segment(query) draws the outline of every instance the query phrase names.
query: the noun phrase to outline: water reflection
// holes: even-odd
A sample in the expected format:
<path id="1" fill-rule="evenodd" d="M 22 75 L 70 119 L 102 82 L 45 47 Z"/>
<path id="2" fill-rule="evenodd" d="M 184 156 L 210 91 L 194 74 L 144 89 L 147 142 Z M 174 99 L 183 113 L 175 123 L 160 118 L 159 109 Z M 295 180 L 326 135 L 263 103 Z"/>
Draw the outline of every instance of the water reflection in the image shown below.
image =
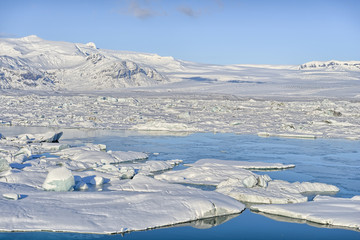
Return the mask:
<path id="1" fill-rule="evenodd" d="M 360 232 L 360 230 L 353 228 L 352 228 L 337 226 L 330 225 L 313 222 L 302 219 L 297 219 L 283 216 L 271 214 L 260 212 L 254 211 L 250 211 L 252 212 L 266 217 L 276 221 L 283 222 L 293 223 L 302 224 L 306 224 L 310 226 L 318 228 L 333 229 L 340 229 L 356 231 Z"/>
<path id="2" fill-rule="evenodd" d="M 231 214 L 233 215 L 229 215 L 214 217 L 203 219 L 198 220 L 180 224 L 174 225 L 171 227 L 184 227 L 188 226 L 199 229 L 208 229 L 217 226 L 226 222 L 240 215 L 241 214 Z"/>

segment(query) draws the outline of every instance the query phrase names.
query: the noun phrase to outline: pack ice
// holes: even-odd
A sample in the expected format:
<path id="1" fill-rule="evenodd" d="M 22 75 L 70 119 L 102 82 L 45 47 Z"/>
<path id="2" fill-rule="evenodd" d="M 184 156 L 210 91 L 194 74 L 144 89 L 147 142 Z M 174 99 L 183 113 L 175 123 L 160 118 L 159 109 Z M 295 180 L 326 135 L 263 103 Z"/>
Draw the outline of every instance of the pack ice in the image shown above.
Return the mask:
<path id="1" fill-rule="evenodd" d="M 104 144 L 89 144 L 77 147 L 59 147 L 60 143 L 51 143 L 35 141 L 19 141 L 19 136 L 14 137 L 5 137 L 0 140 L 1 154 L 6 156 L 15 154 L 23 148 L 27 149 L 25 158 L 15 163 L 13 158 L 1 158 L 0 191 L 3 195 L 0 199 L 0 231 L 55 231 L 93 233 L 121 233 L 149 229 L 219 216 L 224 216 L 241 213 L 245 208 L 243 204 L 222 194 L 212 191 L 205 191 L 195 188 L 163 182 L 148 176 L 169 169 L 182 162 L 181 160 L 153 161 L 146 161 L 147 154 L 138 152 L 107 151 Z"/>

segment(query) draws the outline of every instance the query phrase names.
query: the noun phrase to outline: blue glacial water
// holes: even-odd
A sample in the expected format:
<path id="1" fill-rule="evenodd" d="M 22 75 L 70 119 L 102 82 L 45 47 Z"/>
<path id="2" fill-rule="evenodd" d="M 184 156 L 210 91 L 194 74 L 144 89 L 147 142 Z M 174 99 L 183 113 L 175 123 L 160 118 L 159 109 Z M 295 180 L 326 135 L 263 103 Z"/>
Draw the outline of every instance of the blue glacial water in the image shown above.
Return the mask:
<path id="1" fill-rule="evenodd" d="M 257 136 L 226 134 L 199 133 L 181 136 L 146 134 L 129 131 L 85 130 L 78 130 L 64 129 L 64 135 L 60 142 L 78 145 L 90 142 L 106 144 L 109 150 L 124 150 L 141 151 L 150 153 L 150 159 L 157 160 L 182 159 L 186 164 L 202 158 L 213 158 L 229 160 L 275 162 L 295 164 L 295 168 L 283 171 L 266 172 L 274 179 L 280 179 L 292 182 L 297 181 L 304 181 L 321 182 L 335 185 L 339 187 L 341 191 L 335 196 L 344 197 L 350 197 L 360 194 L 360 141 L 356 141 L 329 139 L 320 139 L 312 140 L 277 138 L 261 138 Z M 270 239 L 360 239 L 360 233 L 352 230 L 334 229 L 319 225 L 301 222 L 290 219 L 274 219 L 245 210 L 242 214 L 227 219 L 217 218 L 191 223 L 185 225 L 139 232 L 134 232 L 123 235 L 104 235 L 38 232 L 32 233 L 0 233 L 0 239 L 118 239 Z M 14 135 L 26 132 L 33 133 L 45 132 L 50 129 L 38 128 L 3 128 L 0 130 L 5 136 Z M 204 229 L 205 225 L 214 227 Z"/>

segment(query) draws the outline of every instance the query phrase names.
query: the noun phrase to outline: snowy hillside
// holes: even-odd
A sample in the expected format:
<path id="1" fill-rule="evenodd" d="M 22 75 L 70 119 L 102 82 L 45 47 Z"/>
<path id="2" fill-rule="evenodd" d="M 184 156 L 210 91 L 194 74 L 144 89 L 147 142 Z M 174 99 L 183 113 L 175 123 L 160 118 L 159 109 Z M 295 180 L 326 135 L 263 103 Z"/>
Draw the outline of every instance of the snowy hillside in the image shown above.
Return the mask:
<path id="1" fill-rule="evenodd" d="M 333 60 L 329 61 L 325 61 L 327 62 L 321 61 L 313 61 L 300 65 L 299 69 L 304 70 L 318 70 L 316 69 L 324 70 L 328 70 L 347 71 L 360 71 L 360 61 L 338 61 Z"/>
<path id="2" fill-rule="evenodd" d="M 33 35 L 27 37 L 16 39 L 0 39 L 0 88 L 33 89 L 74 89 L 83 90 L 106 89 L 120 88 L 134 86 L 148 86 L 160 83 L 168 82 L 168 79 L 148 63 L 155 63 L 163 64 L 176 61 L 171 58 L 162 58 L 157 55 L 151 54 L 138 54 L 103 50 L 97 49 L 94 43 L 82 44 L 48 41 L 42 39 Z"/>
<path id="3" fill-rule="evenodd" d="M 338 61 L 320 62 L 311 62 L 300 65 L 225 65 L 203 64 L 178 60 L 171 57 L 163 57 L 156 54 L 99 49 L 92 42 L 85 44 L 64 42 L 48 41 L 33 35 L 27 37 L 15 39 L 0 39 L 0 89 L 47 90 L 68 90 L 79 91 L 112 90 L 119 91 L 124 88 L 135 87 L 143 87 L 140 91 L 161 92 L 175 91 L 187 93 L 194 92 L 216 93 L 242 95 L 261 96 L 269 95 L 292 96 L 324 95 L 329 96 L 339 95 L 339 86 L 344 92 L 343 96 L 358 96 L 357 88 L 359 84 L 360 74 L 360 61 L 354 61 L 342 62 Z"/>

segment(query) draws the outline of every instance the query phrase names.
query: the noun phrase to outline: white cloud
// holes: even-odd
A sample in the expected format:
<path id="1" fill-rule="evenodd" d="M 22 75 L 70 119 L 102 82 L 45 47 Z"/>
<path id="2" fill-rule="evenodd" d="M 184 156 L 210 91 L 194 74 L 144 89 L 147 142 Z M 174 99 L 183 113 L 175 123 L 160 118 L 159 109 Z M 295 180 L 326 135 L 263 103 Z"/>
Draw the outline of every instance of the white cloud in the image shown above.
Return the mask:
<path id="1" fill-rule="evenodd" d="M 155 11 L 148 7 L 149 8 L 143 7 L 145 6 L 140 6 L 137 1 L 134 0 L 130 2 L 129 9 L 129 13 L 137 18 L 144 19 L 152 17 L 158 15 Z"/>

